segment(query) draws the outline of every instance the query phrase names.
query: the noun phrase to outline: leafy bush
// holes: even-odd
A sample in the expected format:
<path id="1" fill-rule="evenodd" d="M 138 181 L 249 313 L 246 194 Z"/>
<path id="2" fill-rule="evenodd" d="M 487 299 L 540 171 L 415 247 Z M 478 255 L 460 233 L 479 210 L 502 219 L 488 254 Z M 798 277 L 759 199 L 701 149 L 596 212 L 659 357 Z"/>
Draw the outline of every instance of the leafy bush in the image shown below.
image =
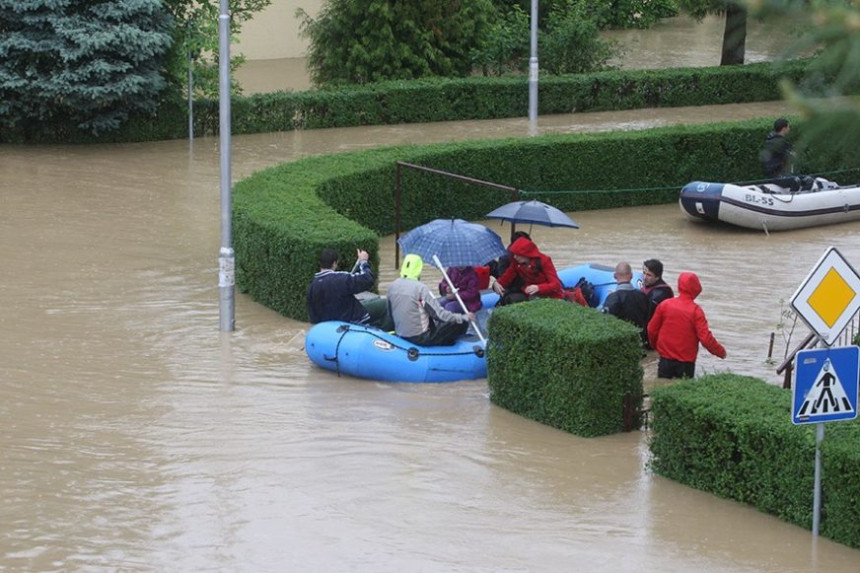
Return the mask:
<path id="1" fill-rule="evenodd" d="M 629 401 L 633 412 L 640 411 L 642 399 L 641 345 L 637 330 L 627 323 L 609 315 L 565 301 L 545 299 L 499 308 L 490 316 L 487 355 L 488 379 L 491 402 L 530 419 L 582 436 L 590 437 L 616 433 L 625 429 L 625 400 Z M 632 427 L 639 427 L 639 419 L 632 421 Z"/>
<path id="2" fill-rule="evenodd" d="M 461 0 L 455 3 L 420 0 L 408 2 L 389 2 L 381 0 L 328 0 L 315 20 L 300 9 L 297 14 L 302 19 L 302 34 L 310 40 L 307 63 L 313 82 L 318 85 L 349 83 L 361 84 L 383 80 L 419 78 L 437 76 L 468 76 L 471 72 L 471 53 L 485 38 L 496 12 L 490 0 Z"/>
<path id="3" fill-rule="evenodd" d="M 658 474 L 716 495 L 752 505 L 758 509 L 805 528 L 811 528 L 815 439 L 813 425 L 794 426 L 791 421 L 791 392 L 754 378 L 721 373 L 656 389 L 651 394 L 651 436 L 649 443 L 652 457 L 649 465 Z M 860 423 L 856 421 L 828 425 L 822 448 L 823 469 L 821 534 L 847 545 L 860 548 L 860 529 L 856 525 L 860 516 L 860 454 L 856 446 L 860 438 Z"/>

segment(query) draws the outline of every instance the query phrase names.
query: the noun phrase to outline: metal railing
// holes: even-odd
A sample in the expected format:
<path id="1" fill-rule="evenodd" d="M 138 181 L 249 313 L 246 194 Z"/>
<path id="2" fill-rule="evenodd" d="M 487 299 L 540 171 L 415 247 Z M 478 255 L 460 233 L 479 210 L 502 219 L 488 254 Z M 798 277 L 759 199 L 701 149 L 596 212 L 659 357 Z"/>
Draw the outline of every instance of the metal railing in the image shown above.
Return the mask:
<path id="1" fill-rule="evenodd" d="M 820 338 L 814 333 L 809 333 L 786 357 L 784 361 L 777 367 L 776 374 L 784 374 L 783 388 L 790 389 L 796 355 L 801 350 L 814 348 L 822 346 Z M 832 346 L 839 347 L 852 345 L 855 338 L 860 330 L 860 313 L 852 319 L 852 320 L 840 335 Z"/>

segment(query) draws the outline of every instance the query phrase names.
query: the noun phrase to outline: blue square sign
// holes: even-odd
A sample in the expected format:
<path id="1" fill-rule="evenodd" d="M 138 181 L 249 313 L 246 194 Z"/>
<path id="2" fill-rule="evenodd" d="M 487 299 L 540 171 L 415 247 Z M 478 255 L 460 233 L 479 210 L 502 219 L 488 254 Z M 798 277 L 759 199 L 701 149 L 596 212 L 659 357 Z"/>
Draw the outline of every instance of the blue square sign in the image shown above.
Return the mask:
<path id="1" fill-rule="evenodd" d="M 796 378 L 793 387 L 792 423 L 803 424 L 853 419 L 857 417 L 858 405 L 858 377 L 860 377 L 860 346 L 806 350 L 798 352 L 796 356 Z"/>

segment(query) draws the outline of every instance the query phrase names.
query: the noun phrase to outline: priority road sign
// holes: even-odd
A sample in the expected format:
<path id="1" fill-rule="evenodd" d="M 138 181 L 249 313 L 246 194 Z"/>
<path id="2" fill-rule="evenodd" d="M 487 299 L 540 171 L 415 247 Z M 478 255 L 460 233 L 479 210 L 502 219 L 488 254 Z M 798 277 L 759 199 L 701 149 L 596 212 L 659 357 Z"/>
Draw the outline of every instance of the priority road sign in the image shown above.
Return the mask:
<path id="1" fill-rule="evenodd" d="M 792 423 L 802 424 L 855 419 L 858 414 L 858 378 L 860 378 L 860 347 L 851 346 L 847 347 L 804 350 L 796 354 L 796 378 L 793 388 Z"/>
<path id="2" fill-rule="evenodd" d="M 833 344 L 860 308 L 860 276 L 835 247 L 830 247 L 822 257 L 809 275 L 792 297 L 790 301 L 791 306 L 815 333 L 829 346 Z"/>

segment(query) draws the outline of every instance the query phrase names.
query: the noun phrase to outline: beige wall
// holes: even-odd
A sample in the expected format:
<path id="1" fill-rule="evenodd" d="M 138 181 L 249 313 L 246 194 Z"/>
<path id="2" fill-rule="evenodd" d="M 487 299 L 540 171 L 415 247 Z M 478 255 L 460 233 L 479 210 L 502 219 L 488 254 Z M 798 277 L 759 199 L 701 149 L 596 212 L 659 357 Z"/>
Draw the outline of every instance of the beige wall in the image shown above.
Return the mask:
<path id="1" fill-rule="evenodd" d="M 238 43 L 232 47 L 232 52 L 244 54 L 248 60 L 256 60 L 305 57 L 307 42 L 299 36 L 299 21 L 295 16 L 296 9 L 300 8 L 312 16 L 316 16 L 324 0 L 272 0 L 271 5 L 244 24 Z"/>

